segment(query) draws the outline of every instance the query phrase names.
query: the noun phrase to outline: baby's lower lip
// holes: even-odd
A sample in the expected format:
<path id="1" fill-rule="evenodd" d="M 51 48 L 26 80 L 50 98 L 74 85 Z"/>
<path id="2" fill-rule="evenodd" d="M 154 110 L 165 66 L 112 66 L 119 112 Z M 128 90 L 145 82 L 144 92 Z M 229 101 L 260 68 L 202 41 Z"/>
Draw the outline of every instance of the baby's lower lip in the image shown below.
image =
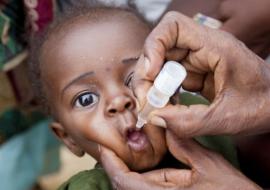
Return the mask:
<path id="1" fill-rule="evenodd" d="M 138 152 L 144 150 L 147 144 L 148 144 L 148 140 L 146 135 L 142 130 L 138 131 L 134 130 L 133 131 L 129 131 L 127 135 L 127 142 L 130 148 L 135 151 Z"/>

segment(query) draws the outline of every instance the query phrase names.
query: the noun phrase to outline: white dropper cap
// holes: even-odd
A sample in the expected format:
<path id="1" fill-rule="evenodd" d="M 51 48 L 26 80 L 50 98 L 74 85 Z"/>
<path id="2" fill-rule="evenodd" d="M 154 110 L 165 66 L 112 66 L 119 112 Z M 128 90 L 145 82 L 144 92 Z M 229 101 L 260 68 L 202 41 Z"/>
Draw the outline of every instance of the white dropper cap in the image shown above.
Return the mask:
<path id="1" fill-rule="evenodd" d="M 139 113 L 138 116 L 138 120 L 136 126 L 136 128 L 140 128 L 144 126 L 144 125 L 147 121 L 147 118 L 151 111 L 152 111 L 156 108 L 161 108 L 165 106 L 168 102 L 170 98 L 176 91 L 184 80 L 187 74 L 185 69 L 181 64 L 174 61 L 167 61 L 156 78 L 154 82 L 154 85 L 148 90 L 147 95 L 146 97 L 147 101 L 143 108 Z"/>
<path id="2" fill-rule="evenodd" d="M 164 66 L 156 78 L 154 82 L 154 86 L 161 92 L 169 96 L 172 96 L 184 80 L 186 77 L 187 73 L 185 69 L 180 63 L 173 61 L 167 61 Z"/>

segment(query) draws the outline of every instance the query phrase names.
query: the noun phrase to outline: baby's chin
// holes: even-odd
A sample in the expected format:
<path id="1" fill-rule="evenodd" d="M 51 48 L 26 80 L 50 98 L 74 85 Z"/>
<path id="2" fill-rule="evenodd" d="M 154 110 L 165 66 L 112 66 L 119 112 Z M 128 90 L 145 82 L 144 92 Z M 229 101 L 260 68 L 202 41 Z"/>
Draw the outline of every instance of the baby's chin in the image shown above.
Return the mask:
<path id="1" fill-rule="evenodd" d="M 139 171 L 137 172 L 143 171 L 147 171 L 156 167 L 161 161 L 163 157 L 164 156 L 157 156 L 157 157 L 153 159 L 154 158 L 149 158 L 145 157 L 145 159 L 142 155 L 141 159 L 132 160 L 134 161 L 130 163 L 127 163 L 128 166 L 130 170 L 135 171 Z"/>

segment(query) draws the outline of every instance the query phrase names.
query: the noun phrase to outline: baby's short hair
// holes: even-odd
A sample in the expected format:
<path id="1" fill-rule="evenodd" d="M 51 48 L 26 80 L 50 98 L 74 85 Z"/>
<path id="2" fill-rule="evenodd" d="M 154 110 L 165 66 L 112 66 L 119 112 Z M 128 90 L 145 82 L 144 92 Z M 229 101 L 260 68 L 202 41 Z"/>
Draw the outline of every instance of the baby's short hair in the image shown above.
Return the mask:
<path id="1" fill-rule="evenodd" d="M 40 58 L 42 54 L 42 50 L 45 43 L 51 36 L 56 34 L 63 33 L 63 36 L 66 31 L 65 29 L 82 20 L 89 22 L 98 23 L 103 21 L 107 21 L 111 19 L 119 18 L 130 19 L 131 21 L 137 19 L 137 21 L 144 23 L 147 27 L 151 28 L 150 24 L 140 15 L 136 9 L 127 7 L 108 7 L 104 5 L 96 3 L 91 5 L 88 3 L 86 4 L 78 3 L 78 5 L 71 7 L 63 12 L 58 14 L 55 19 L 43 32 L 32 38 L 30 45 L 30 59 L 29 64 L 30 76 L 32 80 L 33 88 L 35 93 L 36 99 L 41 106 L 43 111 L 48 114 L 51 114 L 51 112 L 47 99 L 43 84 L 41 80 L 41 71 L 40 67 L 41 63 Z"/>

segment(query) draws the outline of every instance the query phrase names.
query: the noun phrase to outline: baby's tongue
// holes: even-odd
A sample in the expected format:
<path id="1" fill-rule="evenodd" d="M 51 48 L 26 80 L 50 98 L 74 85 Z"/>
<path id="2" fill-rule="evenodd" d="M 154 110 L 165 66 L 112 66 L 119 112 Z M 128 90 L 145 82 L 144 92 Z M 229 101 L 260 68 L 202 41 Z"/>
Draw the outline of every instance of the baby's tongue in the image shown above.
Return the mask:
<path id="1" fill-rule="evenodd" d="M 127 142 L 130 147 L 131 148 L 135 151 L 139 152 L 140 151 L 144 150 L 146 147 L 148 143 L 147 137 L 145 133 L 141 130 L 142 131 L 132 130 L 128 132 L 127 137 Z"/>
<path id="2" fill-rule="evenodd" d="M 133 132 L 129 132 L 128 137 L 128 139 L 132 141 L 136 141 L 140 138 L 141 134 L 141 132 L 139 131 L 131 131 Z"/>

